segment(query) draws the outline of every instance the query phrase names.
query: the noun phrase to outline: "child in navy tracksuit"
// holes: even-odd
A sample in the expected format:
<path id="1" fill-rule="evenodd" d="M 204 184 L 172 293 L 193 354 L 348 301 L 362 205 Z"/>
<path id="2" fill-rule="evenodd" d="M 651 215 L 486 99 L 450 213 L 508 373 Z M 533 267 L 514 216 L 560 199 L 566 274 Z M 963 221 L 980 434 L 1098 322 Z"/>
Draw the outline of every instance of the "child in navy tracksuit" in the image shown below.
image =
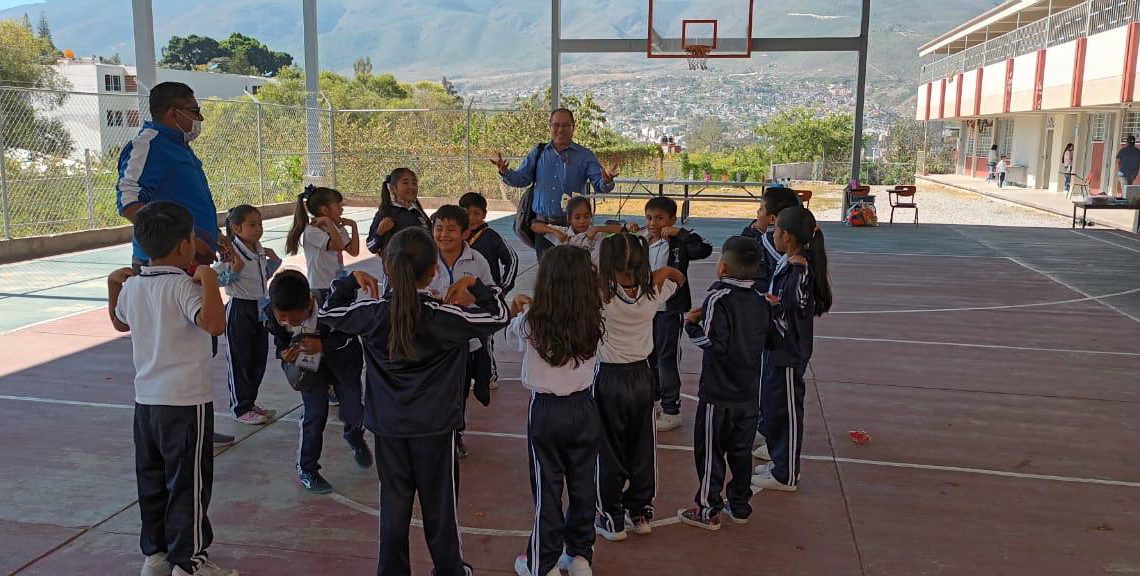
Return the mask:
<path id="1" fill-rule="evenodd" d="M 467 242 L 470 247 L 481 254 L 489 264 L 493 282 L 506 294 L 513 290 L 518 271 L 518 254 L 504 240 L 501 235 L 486 223 L 487 199 L 477 192 L 468 192 L 459 198 L 459 206 L 467 211 L 470 231 Z M 487 353 L 491 361 L 490 389 L 495 389 L 499 386 L 497 368 L 494 358 L 494 338 L 487 340 Z"/>
<path id="2" fill-rule="evenodd" d="M 335 281 L 333 291 L 318 317 L 334 330 L 362 338 L 366 367 L 365 426 L 375 434 L 380 490 L 380 555 L 377 574 L 410 574 L 409 535 L 413 503 L 418 492 L 426 540 L 438 576 L 460 576 L 471 572 L 462 559 L 456 509 L 458 479 L 455 434 L 462 421 L 461 398 L 466 374 L 470 339 L 484 339 L 508 324 L 508 310 L 497 288 L 487 286 L 473 276 L 459 279 L 452 288 L 453 301 L 475 304 L 468 308 L 442 302 L 427 290 L 437 270 L 438 254 L 431 235 L 417 227 L 401 231 L 391 239 L 384 259 L 388 277 L 388 292 L 377 300 L 378 285 L 375 279 L 360 271 Z M 362 288 L 373 298 L 357 301 L 357 292 Z"/>
<path id="3" fill-rule="evenodd" d="M 685 329 L 693 343 L 703 350 L 703 356 L 694 437 L 694 455 L 699 485 L 694 500 L 697 506 L 677 512 L 682 523 L 712 530 L 720 529 L 720 513 L 723 508 L 736 523 L 745 523 L 751 514 L 751 447 L 759 413 L 755 399 L 759 392 L 759 368 L 769 326 L 769 306 L 752 279 L 761 263 L 761 250 L 753 240 L 736 235 L 725 242 L 717 268 L 718 281 L 711 286 L 703 306 L 687 314 Z M 727 490 L 727 507 L 720 494 L 726 478 L 726 465 L 733 475 Z"/>
<path id="4" fill-rule="evenodd" d="M 319 304 L 304 276 L 296 270 L 286 270 L 275 276 L 269 287 L 269 301 L 264 310 L 266 325 L 274 337 L 276 352 L 290 386 L 301 393 L 304 407 L 300 425 L 301 435 L 296 465 L 300 485 L 313 493 L 326 494 L 333 489 L 320 473 L 319 461 L 323 447 L 323 433 L 327 423 L 329 408 L 328 390 L 332 388 L 340 399 L 339 416 L 344 425 L 343 435 L 358 466 L 367 469 L 373 464 L 373 457 L 364 438 L 362 391 L 360 376 L 363 365 L 361 346 L 357 338 L 330 331 L 327 325 L 317 320 Z"/>
<path id="5" fill-rule="evenodd" d="M 268 352 L 268 338 L 262 310 L 268 299 L 267 284 L 282 262 L 273 250 L 263 247 L 259 242 L 263 233 L 262 215 L 255 207 L 243 204 L 230 209 L 226 219 L 226 234 L 221 241 L 228 256 L 214 266 L 219 278 L 219 284 L 224 287 L 230 298 L 227 308 L 227 360 L 229 371 L 230 407 L 236 422 L 258 426 L 269 422 L 277 412 L 265 409 L 256 404 L 257 396 L 265 371 Z"/>
<path id="6" fill-rule="evenodd" d="M 369 227 L 366 242 L 369 251 L 382 257 L 387 243 L 398 232 L 409 227 L 421 227 L 429 230 L 431 226 L 430 220 L 418 199 L 418 177 L 412 169 L 403 167 L 394 169 L 383 182 L 381 192 L 381 204 Z"/>
<path id="7" fill-rule="evenodd" d="M 455 205 L 443 205 L 432 215 L 433 237 L 439 252 L 436 274 L 428 289 L 441 299 L 446 299 L 453 286 L 461 279 L 467 277 L 478 278 L 484 285 L 495 286 L 492 268 L 486 259 L 465 241 L 469 234 L 469 219 L 465 210 Z M 455 439 L 459 458 L 467 457 L 468 451 L 462 433 L 466 425 L 466 411 L 467 399 L 473 390 L 477 400 L 486 407 L 490 402 L 490 383 L 492 376 L 492 361 L 489 338 L 471 340 L 468 373 L 463 395 L 463 422 Z"/>
<path id="8" fill-rule="evenodd" d="M 758 267 L 753 279 L 758 289 L 766 290 L 770 283 L 772 274 L 775 270 L 781 255 L 776 249 L 773 237 L 775 221 L 780 212 L 789 207 L 801 206 L 800 199 L 793 189 L 781 187 L 769 187 L 764 191 L 761 203 L 757 210 L 757 218 L 743 230 L 741 235 L 755 240 L 761 248 L 762 264 Z M 767 461 L 771 459 L 764 436 L 763 414 L 761 410 L 754 442 L 753 457 Z M 771 363 L 763 361 L 769 356 L 766 350 L 761 363 L 761 371 L 771 371 Z M 758 406 L 761 401 L 757 398 Z"/>
<path id="9" fill-rule="evenodd" d="M 766 437 L 772 463 L 758 465 L 750 482 L 758 488 L 788 491 L 798 490 L 805 387 L 803 377 L 812 354 L 814 318 L 827 312 L 833 302 L 827 274 L 827 260 L 822 232 L 810 210 L 798 207 L 784 209 L 777 218 L 774 236 L 776 247 L 782 254 L 769 286 L 768 300 L 772 306 L 772 328 L 767 346 L 772 369 L 765 371 L 761 391 L 761 401 Z"/>
<path id="10" fill-rule="evenodd" d="M 684 284 L 665 302 L 661 303 L 653 324 L 654 349 L 650 359 L 657 381 L 657 395 L 660 399 L 662 412 L 656 422 L 656 429 L 660 432 L 672 430 L 680 426 L 680 394 L 681 386 L 679 366 L 680 358 L 679 347 L 684 315 L 691 307 L 691 295 L 688 285 Z M 652 270 L 657 270 L 667 266 L 678 269 L 687 277 L 689 261 L 707 258 L 712 252 L 712 246 L 696 233 L 676 226 L 677 218 L 677 204 L 668 197 L 659 196 L 650 199 L 645 205 L 646 227 L 640 234 L 649 239 L 649 252 Z"/>
<path id="11" fill-rule="evenodd" d="M 527 429 L 530 476 L 535 509 L 535 520 L 526 554 L 516 557 L 515 568 L 517 576 L 558 576 L 560 567 L 576 575 L 590 574 L 595 531 L 593 527 L 595 484 L 599 445 L 599 416 L 591 389 L 598 360 L 597 353 L 603 331 L 602 304 L 589 254 L 577 248 L 558 246 L 547 251 L 541 261 L 534 287 L 534 298 L 518 294 L 511 307 L 516 316 L 508 329 L 508 342 L 516 343 L 523 354 L 522 383 L 531 393 Z M 568 505 L 564 513 L 562 502 L 564 490 L 568 495 Z"/>

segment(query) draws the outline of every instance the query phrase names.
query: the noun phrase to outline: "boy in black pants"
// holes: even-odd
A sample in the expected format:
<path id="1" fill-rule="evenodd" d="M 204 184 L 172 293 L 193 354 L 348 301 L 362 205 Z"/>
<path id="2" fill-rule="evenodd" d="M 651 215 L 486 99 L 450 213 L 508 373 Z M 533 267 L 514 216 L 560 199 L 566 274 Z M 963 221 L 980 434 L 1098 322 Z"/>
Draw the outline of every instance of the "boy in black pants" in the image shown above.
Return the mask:
<path id="1" fill-rule="evenodd" d="M 215 272 L 207 266 L 197 266 L 192 277 L 187 272 L 194 262 L 195 246 L 192 214 L 185 208 L 169 202 L 152 202 L 140 209 L 135 216 L 134 238 L 150 259 L 137 275 L 129 268 L 117 270 L 108 277 L 110 317 L 114 328 L 121 332 L 131 331 L 136 373 L 134 424 L 135 462 L 141 520 L 140 545 L 146 558 L 140 574 L 144 576 L 236 576 L 237 572 L 220 567 L 209 560 L 207 550 L 212 540 L 212 530 L 206 513 L 211 496 L 213 465 L 213 406 L 210 379 L 211 337 L 224 333 L 226 316 Z"/>
<path id="2" fill-rule="evenodd" d="M 712 285 L 702 308 L 694 309 L 687 314 L 685 328 L 693 343 L 704 350 L 694 437 L 694 456 L 700 486 L 695 496 L 695 507 L 678 511 L 678 518 L 683 523 L 711 530 L 720 529 L 719 513 L 723 508 L 734 522 L 744 524 L 751 513 L 751 463 L 750 452 L 759 412 L 756 401 L 759 391 L 759 364 L 769 324 L 769 306 L 752 279 L 761 260 L 760 248 L 750 239 L 738 236 L 726 240 L 717 267 L 718 281 Z M 720 493 L 726 477 L 726 464 L 733 474 L 727 490 L 728 504 L 726 508 Z"/>
<path id="3" fill-rule="evenodd" d="M 679 345 L 684 315 L 692 306 L 690 290 L 686 281 L 666 302 L 660 305 L 653 323 L 654 348 L 649 359 L 657 380 L 656 387 L 661 406 L 661 412 L 655 423 L 657 431 L 662 432 L 673 430 L 680 426 L 680 393 L 681 385 L 679 369 L 680 355 Z M 649 238 L 649 252 L 652 272 L 667 267 L 675 268 L 687 277 L 687 269 L 690 261 L 707 258 L 712 252 L 712 247 L 695 232 L 675 226 L 677 219 L 677 205 L 671 198 L 659 196 L 650 199 L 645 205 L 646 227 L 640 234 Z"/>
<path id="4" fill-rule="evenodd" d="M 361 374 L 363 367 L 362 351 L 359 339 L 330 331 L 328 327 L 317 320 L 319 307 L 303 274 L 294 270 L 286 270 L 276 275 L 269 286 L 269 302 L 265 311 L 268 329 L 274 338 L 277 354 L 290 385 L 301 393 L 304 406 L 301 424 L 301 436 L 297 462 L 298 480 L 303 488 L 317 494 L 327 494 L 333 489 L 319 472 L 319 460 L 323 446 L 323 432 L 327 423 L 329 407 L 328 391 L 331 385 L 340 399 L 339 414 L 344 426 L 343 435 L 359 468 L 371 468 L 373 456 L 364 438 Z"/>
<path id="5" fill-rule="evenodd" d="M 518 257 L 516 251 L 507 244 L 499 233 L 490 227 L 485 220 L 487 212 L 487 199 L 478 192 L 468 192 L 459 198 L 459 206 L 467 211 L 469 219 L 469 234 L 467 242 L 470 247 L 484 256 L 490 266 L 491 275 L 495 285 L 499 286 L 505 295 L 513 289 L 518 271 Z M 489 337 L 487 350 L 491 363 L 491 377 L 489 389 L 498 389 L 498 374 L 493 352 L 494 339 Z"/>

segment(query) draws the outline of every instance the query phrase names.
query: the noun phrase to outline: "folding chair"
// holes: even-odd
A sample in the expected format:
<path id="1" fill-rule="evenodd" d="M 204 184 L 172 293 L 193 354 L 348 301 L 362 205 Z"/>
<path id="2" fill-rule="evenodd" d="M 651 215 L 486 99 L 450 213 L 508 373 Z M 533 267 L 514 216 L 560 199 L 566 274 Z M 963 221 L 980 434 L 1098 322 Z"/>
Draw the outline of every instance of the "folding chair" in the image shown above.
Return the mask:
<path id="1" fill-rule="evenodd" d="M 888 190 L 888 199 L 891 210 L 889 222 L 893 225 L 893 217 L 896 208 L 909 209 L 913 209 L 915 214 L 914 219 L 914 224 L 918 226 L 918 208 L 914 198 L 917 190 L 915 186 L 906 185 L 902 185 Z"/>
<path id="2" fill-rule="evenodd" d="M 1066 193 L 1066 198 L 1072 198 L 1074 195 L 1087 198 L 1089 194 L 1089 190 L 1090 184 L 1087 178 L 1088 174 L 1082 176 L 1072 173 L 1069 189 Z M 1062 178 L 1064 175 L 1062 172 Z"/>

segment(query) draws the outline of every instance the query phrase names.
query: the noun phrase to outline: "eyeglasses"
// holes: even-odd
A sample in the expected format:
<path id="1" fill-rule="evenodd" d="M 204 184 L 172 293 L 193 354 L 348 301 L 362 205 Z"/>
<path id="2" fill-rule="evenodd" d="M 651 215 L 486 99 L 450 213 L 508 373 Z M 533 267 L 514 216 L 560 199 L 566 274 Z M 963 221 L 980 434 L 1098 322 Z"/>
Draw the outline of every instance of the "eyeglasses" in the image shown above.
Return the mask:
<path id="1" fill-rule="evenodd" d="M 175 107 L 176 110 L 184 111 L 190 113 L 194 116 L 199 120 L 203 120 L 204 118 L 200 107 Z"/>
<path id="2" fill-rule="evenodd" d="M 550 127 L 553 129 L 572 129 L 575 125 L 572 123 L 550 123 Z"/>

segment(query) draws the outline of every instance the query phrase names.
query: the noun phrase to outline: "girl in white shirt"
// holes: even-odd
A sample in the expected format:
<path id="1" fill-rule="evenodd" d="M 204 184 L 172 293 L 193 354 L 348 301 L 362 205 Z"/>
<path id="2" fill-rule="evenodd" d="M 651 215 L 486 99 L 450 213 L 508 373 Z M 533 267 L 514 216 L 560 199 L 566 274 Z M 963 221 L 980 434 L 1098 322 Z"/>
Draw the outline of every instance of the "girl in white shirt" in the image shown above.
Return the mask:
<path id="1" fill-rule="evenodd" d="M 654 419 L 655 390 L 652 369 L 648 361 L 653 345 L 653 322 L 659 303 L 667 301 L 685 281 L 684 275 L 674 268 L 664 267 L 652 274 L 647 239 L 630 233 L 620 233 L 605 238 L 601 244 L 599 273 L 601 277 L 605 333 L 598 354 L 601 363 L 595 377 L 594 388 L 602 429 L 598 481 L 598 516 L 595 527 L 599 534 L 612 542 L 627 538 L 627 527 L 639 535 L 651 533 L 649 522 L 654 515 L 653 498 L 656 492 L 656 429 Z"/>
<path id="2" fill-rule="evenodd" d="M 617 224 L 609 224 L 601 226 L 594 226 L 592 208 L 590 199 L 585 196 L 576 196 L 568 201 L 565 209 L 569 226 L 564 227 L 540 222 L 534 222 L 531 227 L 533 232 L 543 234 L 554 245 L 570 245 L 585 249 L 590 252 L 594 263 L 598 264 L 598 250 L 602 240 L 606 235 L 621 232 L 623 227 Z M 629 223 L 630 231 L 637 232 L 637 224 Z"/>
<path id="3" fill-rule="evenodd" d="M 539 265 L 533 296 L 517 295 L 511 309 L 516 316 L 507 329 L 507 339 L 524 352 L 521 381 L 532 393 L 528 416 L 528 441 L 531 485 L 535 508 L 535 520 L 527 553 L 516 557 L 515 572 L 522 576 L 558 576 L 560 567 L 576 575 L 590 574 L 594 539 L 595 479 L 599 440 L 598 414 L 591 388 L 597 361 L 597 349 L 602 336 L 602 303 L 589 253 L 570 246 L 556 246 L 545 253 Z M 569 501 L 564 515 L 561 498 L 565 488 Z"/>
<path id="4" fill-rule="evenodd" d="M 286 239 L 286 252 L 294 256 L 303 245 L 307 269 L 307 277 L 311 288 L 318 299 L 318 304 L 323 304 L 329 293 L 333 280 L 344 275 L 343 252 L 353 256 L 359 255 L 360 245 L 357 223 L 350 219 L 343 218 L 343 196 L 335 189 L 309 185 L 298 197 L 294 213 L 294 220 Z"/>

